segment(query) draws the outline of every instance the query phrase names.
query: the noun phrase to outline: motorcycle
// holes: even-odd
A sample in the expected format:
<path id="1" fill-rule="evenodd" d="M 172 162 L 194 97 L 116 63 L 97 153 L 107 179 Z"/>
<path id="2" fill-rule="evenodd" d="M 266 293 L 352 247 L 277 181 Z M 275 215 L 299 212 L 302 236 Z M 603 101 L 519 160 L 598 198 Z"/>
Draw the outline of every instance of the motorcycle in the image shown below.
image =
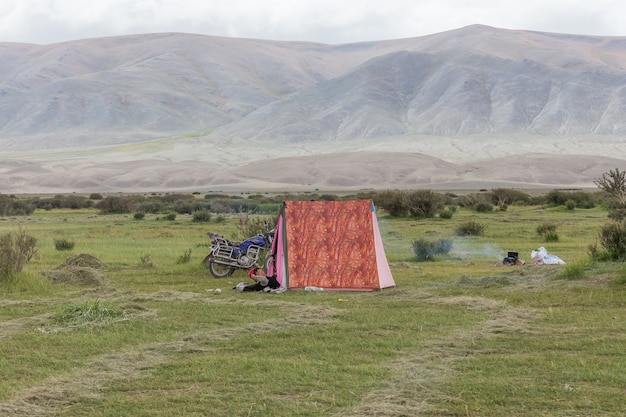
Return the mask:
<path id="1" fill-rule="evenodd" d="M 227 239 L 223 236 L 212 232 L 206 234 L 211 240 L 211 248 L 203 263 L 208 267 L 211 274 L 216 278 L 222 278 L 232 275 L 237 269 L 248 270 L 255 268 L 261 267 L 260 262 L 264 264 L 268 254 L 271 250 L 272 244 L 274 238 L 275 230 L 273 229 L 263 234 L 258 234 L 241 242 L 235 242 Z"/>

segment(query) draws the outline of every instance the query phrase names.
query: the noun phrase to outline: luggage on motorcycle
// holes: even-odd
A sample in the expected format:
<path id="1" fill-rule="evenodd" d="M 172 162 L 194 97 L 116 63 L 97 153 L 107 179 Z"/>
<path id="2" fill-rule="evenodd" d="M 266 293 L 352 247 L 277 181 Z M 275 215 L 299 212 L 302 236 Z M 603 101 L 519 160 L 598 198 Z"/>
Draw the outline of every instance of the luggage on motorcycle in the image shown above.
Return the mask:
<path id="1" fill-rule="evenodd" d="M 242 255 L 248 254 L 247 253 L 247 252 L 250 246 L 254 246 L 263 247 L 265 243 L 265 239 L 264 236 L 260 235 L 256 235 L 256 236 L 251 237 L 242 242 L 239 247 L 240 250 Z"/>

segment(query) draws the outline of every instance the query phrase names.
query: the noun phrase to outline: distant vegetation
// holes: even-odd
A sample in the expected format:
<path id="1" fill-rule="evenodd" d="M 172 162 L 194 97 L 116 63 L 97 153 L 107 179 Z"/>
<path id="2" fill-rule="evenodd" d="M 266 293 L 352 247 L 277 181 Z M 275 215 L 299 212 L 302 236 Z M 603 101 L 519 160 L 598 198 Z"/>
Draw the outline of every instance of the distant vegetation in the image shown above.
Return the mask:
<path id="1" fill-rule="evenodd" d="M 554 190 L 544 193 L 530 194 L 516 189 L 499 188 L 488 191 L 472 192 L 461 194 L 436 192 L 432 190 L 419 189 L 413 190 L 389 190 L 362 192 L 351 194 L 283 193 L 277 194 L 207 194 L 203 196 L 196 193 L 135 194 L 106 196 L 96 193 L 86 196 L 74 195 L 56 195 L 52 197 L 17 197 L 13 195 L 0 195 L 0 216 L 21 216 L 33 214 L 34 210 L 73 209 L 95 208 L 102 214 L 142 213 L 147 214 L 166 214 L 170 213 L 196 215 L 199 221 L 207 220 L 207 213 L 219 214 L 238 213 L 273 214 L 278 212 L 283 201 L 288 200 L 312 200 L 329 201 L 359 199 L 373 199 L 377 208 L 381 209 L 393 216 L 402 217 L 427 218 L 437 217 L 450 218 L 458 207 L 469 208 L 478 212 L 505 211 L 509 205 L 532 205 L 563 206 L 569 209 L 580 208 L 586 209 L 601 205 L 606 206 L 615 212 L 614 216 L 620 217 L 619 204 L 606 191 L 588 192 L 577 190 Z M 137 219 L 144 217 L 138 214 Z"/>

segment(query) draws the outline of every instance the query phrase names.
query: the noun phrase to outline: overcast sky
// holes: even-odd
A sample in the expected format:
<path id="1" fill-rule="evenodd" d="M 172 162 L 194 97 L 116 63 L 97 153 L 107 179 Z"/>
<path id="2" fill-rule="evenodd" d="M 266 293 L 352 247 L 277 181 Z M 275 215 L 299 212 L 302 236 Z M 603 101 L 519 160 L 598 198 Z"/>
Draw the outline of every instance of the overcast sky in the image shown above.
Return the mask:
<path id="1" fill-rule="evenodd" d="M 442 32 L 473 24 L 481 24 L 507 29 L 517 29 L 591 35 L 626 36 L 626 1 L 621 0 L 176 0 L 0 0 L 0 42 L 23 42 L 45 44 L 87 38 L 130 34 L 164 32 L 180 32 L 222 36 L 295 41 L 312 41 L 332 44 L 413 37 Z"/>

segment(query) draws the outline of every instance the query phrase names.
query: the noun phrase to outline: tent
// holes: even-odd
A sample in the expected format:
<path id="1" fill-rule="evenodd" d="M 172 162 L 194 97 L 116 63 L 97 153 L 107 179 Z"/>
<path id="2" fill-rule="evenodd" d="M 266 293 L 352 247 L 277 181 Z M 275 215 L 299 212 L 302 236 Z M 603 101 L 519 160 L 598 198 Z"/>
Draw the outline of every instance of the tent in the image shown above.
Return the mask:
<path id="1" fill-rule="evenodd" d="M 268 265 L 268 274 L 275 275 L 283 288 L 294 289 L 302 289 L 308 287 L 317 287 L 326 290 L 373 290 L 391 287 L 395 285 L 385 254 L 373 202 L 369 200 L 355 200 L 351 201 L 285 201 L 279 215 L 272 249 L 273 259 Z"/>

